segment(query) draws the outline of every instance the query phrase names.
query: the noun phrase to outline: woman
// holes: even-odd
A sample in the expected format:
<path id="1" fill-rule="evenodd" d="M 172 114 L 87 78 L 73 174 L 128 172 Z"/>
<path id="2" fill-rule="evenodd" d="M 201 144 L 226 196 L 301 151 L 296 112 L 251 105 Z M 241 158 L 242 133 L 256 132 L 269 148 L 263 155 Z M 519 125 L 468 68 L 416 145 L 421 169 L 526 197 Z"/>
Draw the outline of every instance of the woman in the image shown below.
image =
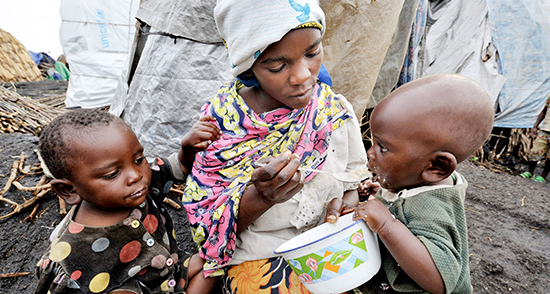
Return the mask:
<path id="1" fill-rule="evenodd" d="M 222 86 L 215 97 L 202 107 L 202 115 L 212 115 L 222 132 L 222 138 L 212 143 L 205 151 L 198 154 L 187 182 L 184 198 L 195 241 L 199 244 L 199 253 L 205 261 L 205 276 L 223 275 L 226 293 L 245 293 L 271 289 L 285 292 L 294 287 L 305 290 L 284 260 L 273 252 L 275 248 L 287 240 L 323 222 L 327 203 L 334 198 L 342 198 L 346 206 L 354 207 L 358 204 L 357 184 L 344 184 L 326 175 L 300 172 L 299 167 L 310 167 L 332 172 L 366 168 L 366 153 L 363 146 L 358 122 L 350 105 L 344 97 L 335 95 L 328 85 L 317 80 L 323 58 L 322 37 L 325 27 L 324 14 L 316 1 L 247 1 L 219 1 L 214 11 L 218 29 L 228 48 L 232 73 L 237 79 L 230 84 Z"/>

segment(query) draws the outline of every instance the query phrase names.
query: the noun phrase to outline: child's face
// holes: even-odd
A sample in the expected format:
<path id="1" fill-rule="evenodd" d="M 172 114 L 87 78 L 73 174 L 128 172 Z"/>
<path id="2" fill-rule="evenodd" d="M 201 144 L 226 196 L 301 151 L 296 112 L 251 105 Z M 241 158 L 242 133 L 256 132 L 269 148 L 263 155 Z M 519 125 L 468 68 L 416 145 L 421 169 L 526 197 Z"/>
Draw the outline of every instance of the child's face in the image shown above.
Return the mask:
<path id="1" fill-rule="evenodd" d="M 262 104 L 264 109 L 272 110 L 285 105 L 294 109 L 299 109 L 305 107 L 310 102 L 322 61 L 323 57 L 323 53 L 320 30 L 312 28 L 305 28 L 291 31 L 284 36 L 279 42 L 273 44 L 269 47 L 261 54 L 252 67 L 253 72 L 260 85 L 261 91 L 258 98 Z"/>
<path id="2" fill-rule="evenodd" d="M 368 168 L 377 175 L 373 180 L 378 181 L 382 187 L 392 192 L 397 192 L 406 188 L 411 188 L 421 185 L 424 181 L 422 177 L 422 173 L 429 162 L 426 157 L 430 152 L 423 142 L 421 138 L 415 134 L 413 124 L 411 123 L 404 124 L 402 119 L 393 114 L 392 111 L 385 109 L 379 111 L 375 108 L 371 117 L 370 125 L 373 138 L 372 146 L 367 152 L 368 160 Z"/>
<path id="3" fill-rule="evenodd" d="M 142 203 L 145 199 L 151 177 L 151 170 L 143 154 L 143 148 L 132 131 L 126 126 L 121 123 L 114 122 L 107 126 L 103 126 L 94 128 L 77 140 L 73 140 L 69 146 L 77 151 L 73 163 L 69 164 L 73 177 L 74 190 L 84 200 L 104 210 L 112 210 L 135 207 Z"/>

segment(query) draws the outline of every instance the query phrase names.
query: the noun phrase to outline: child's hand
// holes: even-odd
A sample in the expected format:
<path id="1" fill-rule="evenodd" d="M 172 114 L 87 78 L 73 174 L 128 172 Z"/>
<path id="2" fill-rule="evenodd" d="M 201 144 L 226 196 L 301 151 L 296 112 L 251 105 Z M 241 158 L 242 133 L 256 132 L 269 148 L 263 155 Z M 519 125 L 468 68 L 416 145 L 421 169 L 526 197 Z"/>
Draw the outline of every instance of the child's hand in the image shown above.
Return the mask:
<path id="1" fill-rule="evenodd" d="M 538 131 L 538 127 L 533 127 L 530 131 L 530 137 L 533 139 L 535 139 L 537 135 Z"/>
<path id="2" fill-rule="evenodd" d="M 215 121 L 214 117 L 208 115 L 201 118 L 197 121 L 186 135 L 182 138 L 181 145 L 178 155 L 179 162 L 182 169 L 185 174 L 189 174 L 193 163 L 196 152 L 205 149 L 214 141 L 221 137 L 221 130 L 212 122 Z"/>
<path id="3" fill-rule="evenodd" d="M 369 228 L 374 232 L 378 234 L 382 229 L 386 223 L 393 221 L 393 217 L 385 205 L 380 201 L 373 196 L 368 197 L 368 201 L 360 203 L 356 209 L 352 220 L 356 221 L 362 219 L 366 222 Z"/>
<path id="4" fill-rule="evenodd" d="M 365 181 L 359 184 L 359 190 L 358 188 L 359 196 L 362 197 L 367 198 L 371 196 L 374 196 L 380 188 L 380 184 L 378 182 L 374 182 L 370 180 L 365 180 Z"/>
<path id="5" fill-rule="evenodd" d="M 207 115 L 208 116 L 201 117 L 199 121 L 197 121 L 189 131 L 182 139 L 181 144 L 181 148 L 192 148 L 196 150 L 203 150 L 207 148 L 212 142 L 220 138 L 221 134 L 221 130 L 214 124 L 215 120 L 213 116 Z"/>

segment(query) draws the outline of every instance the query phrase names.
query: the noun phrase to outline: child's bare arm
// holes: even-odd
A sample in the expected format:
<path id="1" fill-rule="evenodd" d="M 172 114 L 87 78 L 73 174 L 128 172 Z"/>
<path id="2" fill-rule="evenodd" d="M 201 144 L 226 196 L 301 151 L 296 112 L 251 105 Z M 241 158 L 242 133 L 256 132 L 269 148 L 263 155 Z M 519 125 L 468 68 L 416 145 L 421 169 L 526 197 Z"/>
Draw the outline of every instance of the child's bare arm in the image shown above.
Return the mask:
<path id="1" fill-rule="evenodd" d="M 399 265 L 405 272 L 411 278 L 421 287 L 425 290 L 431 293 L 444 293 L 444 283 L 440 274 L 429 252 L 422 242 L 402 223 L 394 218 L 384 204 L 372 196 L 370 196 L 368 201 L 361 203 L 355 211 L 354 220 L 362 219 L 366 222 L 370 229 L 376 233 Z"/>
<path id="2" fill-rule="evenodd" d="M 340 215 L 344 215 L 353 212 L 359 203 L 359 195 L 357 190 L 351 190 L 346 192 L 345 192 L 342 198 L 335 198 L 330 201 L 327 206 L 327 214 L 325 218 L 325 222 L 334 223 L 337 221 Z"/>
<path id="3" fill-rule="evenodd" d="M 213 122 L 215 121 L 214 117 L 209 115 L 200 118 L 200 120 L 196 122 L 187 134 L 182 139 L 180 149 L 178 153 L 178 158 L 181 168 L 186 175 L 190 172 L 196 152 L 205 149 L 214 141 L 220 138 L 221 134 L 220 130 Z"/>
<path id="4" fill-rule="evenodd" d="M 204 261 L 198 254 L 194 254 L 191 258 L 188 271 L 189 283 L 186 293 L 193 294 L 203 294 L 210 293 L 214 288 L 217 282 L 218 278 L 214 277 L 205 278 L 202 270 L 204 263 Z"/>

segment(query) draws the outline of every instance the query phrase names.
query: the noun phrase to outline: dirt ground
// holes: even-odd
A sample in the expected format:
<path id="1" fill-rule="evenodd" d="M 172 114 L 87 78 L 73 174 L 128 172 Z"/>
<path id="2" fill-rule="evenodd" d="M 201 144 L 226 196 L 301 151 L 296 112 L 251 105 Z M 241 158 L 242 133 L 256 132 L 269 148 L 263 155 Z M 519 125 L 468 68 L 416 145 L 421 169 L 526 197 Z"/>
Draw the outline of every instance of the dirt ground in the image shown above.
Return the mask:
<path id="1" fill-rule="evenodd" d="M 470 182 L 465 203 L 469 232 L 470 268 L 474 293 L 549 293 L 550 285 L 550 195 L 550 183 L 540 183 L 518 177 L 517 173 L 526 168 L 522 164 L 514 174 L 494 172 L 482 166 L 467 162 L 460 165 L 458 170 Z M 49 244 L 48 237 L 52 230 L 61 219 L 57 197 L 49 193 L 40 200 L 33 220 L 25 220 L 32 212 L 34 205 L 9 218 L 0 220 L 0 278 L 0 294 L 9 293 L 32 293 L 36 283 L 34 268 L 41 255 Z M 37 147 L 38 139 L 32 135 L 0 133 L 0 189 L 4 187 L 10 172 L 10 166 L 21 151 L 26 153 L 26 166 L 39 162 L 33 150 Z M 192 251 L 193 247 L 184 211 L 169 208 L 177 226 L 177 236 L 182 248 Z M 3 196 L 20 203 L 33 196 L 28 192 L 21 192 L 13 187 Z M 42 176 L 26 176 L 19 181 L 25 186 L 34 186 Z M 0 217 L 12 211 L 11 205 L 0 201 Z M 4 277 L 3 275 L 17 273 L 24 274 L 18 277 Z"/>

